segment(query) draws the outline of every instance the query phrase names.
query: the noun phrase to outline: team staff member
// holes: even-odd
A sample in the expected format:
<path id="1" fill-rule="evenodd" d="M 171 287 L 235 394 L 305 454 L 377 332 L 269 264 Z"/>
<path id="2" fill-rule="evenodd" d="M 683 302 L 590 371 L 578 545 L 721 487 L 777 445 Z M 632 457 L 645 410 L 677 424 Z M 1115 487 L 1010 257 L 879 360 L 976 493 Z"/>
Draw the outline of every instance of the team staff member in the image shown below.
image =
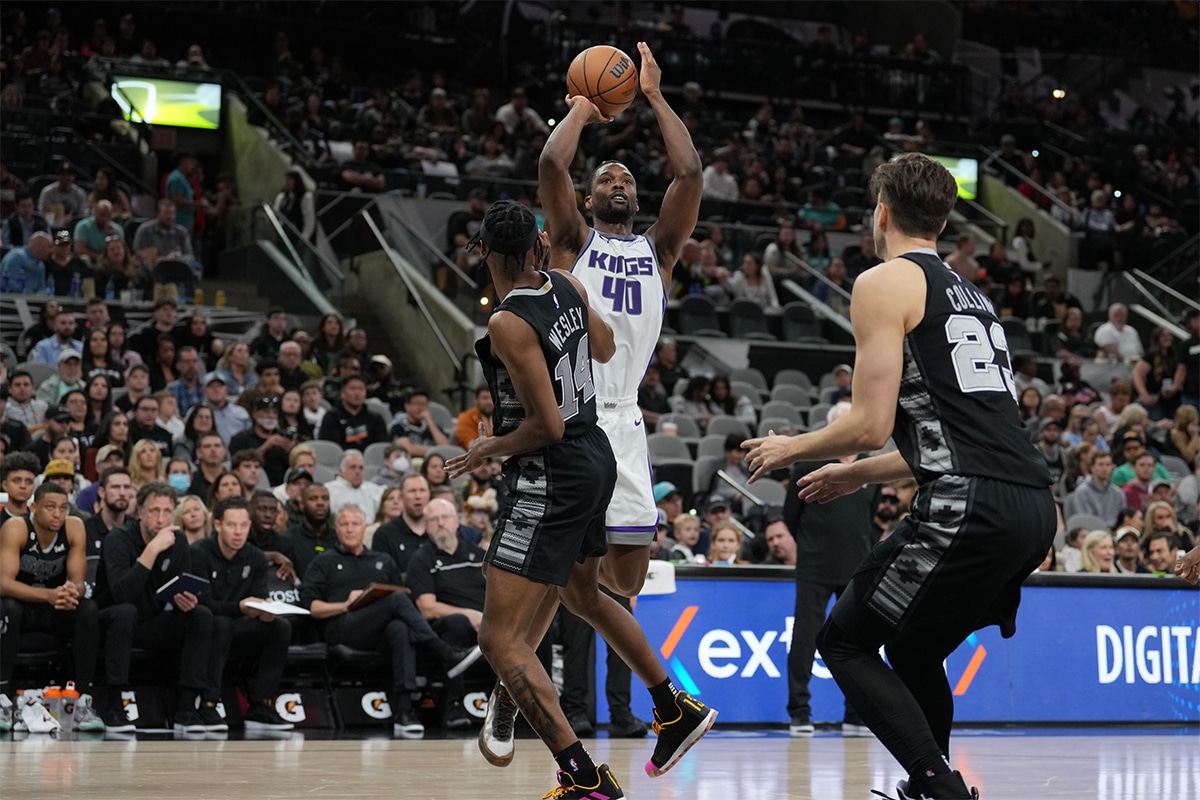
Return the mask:
<path id="1" fill-rule="evenodd" d="M 425 476 L 414 473 L 404 477 L 401 482 L 402 511 L 398 517 L 380 526 L 376 532 L 372 544 L 372 549 L 386 553 L 396 562 L 402 576 L 406 575 L 413 556 L 426 541 L 427 527 L 426 510 L 430 500 L 430 488 Z"/>
<path id="2" fill-rule="evenodd" d="M 459 537 L 458 513 L 452 503 L 443 499 L 433 499 L 425 509 L 427 542 L 413 554 L 406 576 L 412 599 L 418 610 L 442 639 L 453 646 L 469 648 L 476 644 L 485 596 L 485 584 L 481 568 L 485 554 L 483 550 Z M 446 696 L 445 726 L 449 729 L 467 728 L 474 724 L 461 702 L 465 692 L 464 679 L 460 676 L 447 681 Z"/>
<path id="3" fill-rule="evenodd" d="M 1047 467 L 1019 422 L 1013 373 L 1002 328 L 989 300 L 939 259 L 935 243 L 957 198 L 957 187 L 950 171 L 921 154 L 911 153 L 876 168 L 869 185 L 878 202 L 873 219 L 876 250 L 886 261 L 862 274 L 855 283 L 851 314 L 857 346 L 850 413 L 822 429 L 794 437 L 772 436 L 746 441 L 753 480 L 800 460 L 831 459 L 879 449 L 893 436 L 899 450 L 882 456 L 824 466 L 802 479 L 801 499 L 826 502 L 858 490 L 862 485 L 912 477 L 921 485 L 911 512 L 861 563 L 818 636 L 818 646 L 837 683 L 867 725 L 910 775 L 897 787 L 900 798 L 966 799 L 978 796 L 948 764 L 954 700 L 942 661 L 976 629 L 996 623 L 1005 637 L 1013 636 L 1022 582 L 1044 558 L 1055 536 L 1056 514 Z M 888 664 L 878 653 L 886 645 Z"/>
<path id="4" fill-rule="evenodd" d="M 84 529 L 87 540 L 87 556 L 89 564 L 88 581 L 94 585 L 96 578 L 104 539 L 113 529 L 125 524 L 130 501 L 134 494 L 129 471 L 123 466 L 107 468 L 99 475 L 96 512 L 84 522 Z"/>
<path id="5" fill-rule="evenodd" d="M 265 490 L 256 490 L 250 500 L 251 527 L 248 541 L 263 552 L 277 579 L 290 582 L 297 577 L 294 564 L 295 556 L 292 539 L 276 531 L 275 524 L 278 508 L 278 502 L 272 492 Z"/>
<path id="6" fill-rule="evenodd" d="M 323 553 L 333 549 L 337 542 L 336 533 L 330 522 L 330 500 L 328 491 L 323 484 L 313 483 L 305 488 L 301 498 L 304 519 L 301 524 L 288 529 L 284 534 L 283 538 L 290 540 L 291 552 L 286 554 L 292 562 L 295 575 L 303 578 L 310 564 Z"/>
<path id="7" fill-rule="evenodd" d="M 84 597 L 85 588 L 87 544 L 81 520 L 68 518 L 70 505 L 66 490 L 52 482 L 46 482 L 35 492 L 30 522 L 21 517 L 10 518 L 0 529 L 0 617 L 7 625 L 0 639 L 0 692 L 12 701 L 11 681 L 21 632 L 39 631 L 51 634 L 60 641 L 70 641 L 73 660 L 73 678 L 81 693 L 75 708 L 72 729 L 87 731 L 103 730 L 104 726 L 92 709 L 91 689 L 94 677 L 99 641 L 99 612 L 96 602 Z M 11 703 L 0 707 L 0 731 L 10 730 L 12 726 Z"/>
<path id="8" fill-rule="evenodd" d="M 350 610 L 350 606 L 370 583 L 399 584 L 397 565 L 387 555 L 366 549 L 362 543 L 366 525 L 361 509 L 351 504 L 339 509 L 336 525 L 337 545 L 312 561 L 304 574 L 301 595 L 301 605 L 309 609 L 316 620 L 325 620 L 324 637 L 329 644 L 344 644 L 358 649 L 379 650 L 389 654 L 392 662 L 392 683 L 393 733 L 403 738 L 423 738 L 424 730 L 411 705 L 411 693 L 416 690 L 416 646 L 425 647 L 446 666 L 448 677 L 456 677 L 479 657 L 479 649 L 455 649 L 439 638 L 404 592 L 396 591 L 361 608 Z"/>
<path id="9" fill-rule="evenodd" d="M 192 572 L 211 581 L 209 589 L 201 602 L 213 612 L 215 631 L 213 646 L 215 675 L 222 676 L 227 655 L 254 655 L 258 661 L 256 676 L 249 689 L 249 709 L 244 719 L 246 730 L 291 730 L 294 726 L 280 717 L 273 705 L 281 680 L 291 636 L 291 627 L 287 619 L 273 615 L 247 605 L 247 601 L 263 601 L 267 596 L 267 578 L 270 567 L 264 553 L 256 547 L 247 545 L 251 527 L 250 503 L 243 498 L 230 496 L 219 501 L 212 510 L 213 536 L 194 542 L 190 549 Z"/>
<path id="10" fill-rule="evenodd" d="M 182 648 L 179 701 L 174 717 L 176 730 L 187 732 L 227 730 L 227 725 L 218 711 L 220 662 L 213 654 L 214 621 L 212 611 L 190 592 L 180 592 L 165 606 L 155 593 L 166 583 L 190 569 L 187 537 L 171 522 L 177 500 L 176 491 L 166 482 L 155 481 L 145 484 L 136 495 L 140 518 L 113 530 L 104 539 L 95 595 L 108 622 L 105 640 L 107 683 L 117 689 L 129 686 L 129 661 L 133 646 L 162 651 Z M 112 717 L 117 729 L 131 730 L 131 725 L 122 708 L 113 708 L 105 717 L 106 725 Z M 196 699 L 202 700 L 197 711 Z"/>

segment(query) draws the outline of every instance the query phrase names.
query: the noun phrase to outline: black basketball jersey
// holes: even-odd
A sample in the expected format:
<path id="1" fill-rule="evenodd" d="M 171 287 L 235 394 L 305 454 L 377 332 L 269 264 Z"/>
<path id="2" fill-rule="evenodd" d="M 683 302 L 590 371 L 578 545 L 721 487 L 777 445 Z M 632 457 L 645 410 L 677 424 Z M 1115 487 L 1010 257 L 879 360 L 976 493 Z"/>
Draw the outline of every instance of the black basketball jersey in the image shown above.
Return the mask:
<path id="1" fill-rule="evenodd" d="M 28 585 L 43 588 L 56 588 L 67 582 L 67 559 L 70 548 L 69 541 L 64 528 L 59 530 L 49 547 L 43 550 L 39 544 L 33 524 L 28 523 L 28 537 L 20 552 L 20 558 L 16 580 Z"/>
<path id="2" fill-rule="evenodd" d="M 520 288 L 512 290 L 495 310 L 512 312 L 525 320 L 537 333 L 565 426 L 563 440 L 574 439 L 596 425 L 597 417 L 588 332 L 588 308 L 568 278 L 553 272 L 543 272 L 546 281 L 538 288 Z M 526 416 L 504 364 L 492 354 L 490 336 L 486 335 L 475 344 L 495 405 L 493 428 L 496 435 L 504 435 L 516 429 Z"/>
<path id="3" fill-rule="evenodd" d="M 901 255 L 923 269 L 927 287 L 925 309 L 921 323 L 904 338 L 903 371 L 893 438 L 918 482 L 924 484 L 941 475 L 980 476 L 1041 488 L 1051 485 L 1045 463 L 1036 453 L 1028 433 L 1019 420 L 1016 389 L 1004 330 L 988 298 L 950 269 L 933 250 L 919 249 Z"/>

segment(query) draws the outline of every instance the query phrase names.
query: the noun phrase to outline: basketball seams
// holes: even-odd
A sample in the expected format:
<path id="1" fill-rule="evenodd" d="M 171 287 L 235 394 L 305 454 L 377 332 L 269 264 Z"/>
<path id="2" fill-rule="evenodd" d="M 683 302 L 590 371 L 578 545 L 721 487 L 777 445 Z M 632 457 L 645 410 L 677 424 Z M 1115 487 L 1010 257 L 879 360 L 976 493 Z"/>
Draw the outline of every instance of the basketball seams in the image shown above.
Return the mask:
<path id="1" fill-rule="evenodd" d="M 597 104 L 606 115 L 614 115 L 625 108 L 632 99 L 631 95 L 636 93 L 637 69 L 630 58 L 630 65 L 625 74 L 613 85 L 600 89 L 613 62 L 629 58 L 623 51 L 610 45 L 595 45 L 578 54 L 569 68 L 566 76 L 568 87 L 573 94 L 586 97 L 589 101 Z M 588 78 L 591 51 L 602 47 L 608 50 L 607 58 L 598 76 L 593 69 L 592 74 L 597 77 L 595 88 Z M 632 80 L 634 85 L 632 92 L 627 86 Z M 607 95 L 612 95 L 615 100 L 608 100 Z"/>

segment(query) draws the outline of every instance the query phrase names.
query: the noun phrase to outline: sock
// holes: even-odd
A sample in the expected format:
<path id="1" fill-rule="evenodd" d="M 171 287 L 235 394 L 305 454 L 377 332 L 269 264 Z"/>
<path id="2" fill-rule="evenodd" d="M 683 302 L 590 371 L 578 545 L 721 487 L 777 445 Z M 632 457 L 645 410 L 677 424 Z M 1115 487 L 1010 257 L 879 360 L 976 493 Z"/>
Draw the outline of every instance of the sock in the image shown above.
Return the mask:
<path id="1" fill-rule="evenodd" d="M 554 756 L 559 768 L 575 777 L 580 775 L 586 781 L 590 780 L 597 772 L 597 768 L 590 755 L 578 739 L 572 745 Z"/>
<path id="2" fill-rule="evenodd" d="M 678 692 L 669 677 L 661 683 L 648 689 L 655 707 L 659 709 L 665 709 L 673 705 Z"/>
<path id="3" fill-rule="evenodd" d="M 910 776 L 917 781 L 942 775 L 950 774 L 952 771 L 946 758 L 940 754 L 920 760 Z"/>

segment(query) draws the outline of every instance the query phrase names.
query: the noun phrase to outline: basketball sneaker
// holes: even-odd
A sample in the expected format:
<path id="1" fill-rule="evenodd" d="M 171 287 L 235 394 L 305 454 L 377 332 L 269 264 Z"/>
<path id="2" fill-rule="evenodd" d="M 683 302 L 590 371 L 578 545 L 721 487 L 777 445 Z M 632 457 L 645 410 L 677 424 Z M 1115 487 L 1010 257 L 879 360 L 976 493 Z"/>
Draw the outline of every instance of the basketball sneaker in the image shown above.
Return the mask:
<path id="1" fill-rule="evenodd" d="M 13 730 L 13 717 L 14 717 L 12 700 L 6 695 L 0 693 L 0 733 L 5 733 Z"/>
<path id="2" fill-rule="evenodd" d="M 198 713 L 204 725 L 205 730 L 211 732 L 224 732 L 228 731 L 228 724 L 215 703 L 202 701 L 198 709 Z"/>
<path id="3" fill-rule="evenodd" d="M 48 733 L 55 734 L 61 729 L 61 725 L 50 713 L 42 701 L 41 692 L 29 690 L 22 695 L 17 705 L 13 728 L 17 732 L 26 732 L 34 734 Z"/>
<path id="4" fill-rule="evenodd" d="M 424 726 L 411 708 L 396 710 L 393 719 L 393 735 L 402 739 L 423 739 L 425 732 Z"/>
<path id="5" fill-rule="evenodd" d="M 176 734 L 203 734 L 207 731 L 205 721 L 198 710 L 185 706 L 180 706 L 175 715 L 173 728 Z"/>
<path id="6" fill-rule="evenodd" d="M 700 738 L 710 730 L 715 721 L 718 712 L 697 701 L 685 692 L 679 692 L 675 697 L 674 708 L 654 709 L 654 721 L 651 726 L 658 738 L 652 757 L 645 765 L 645 771 L 651 777 L 661 776 L 673 767 Z"/>
<path id="7" fill-rule="evenodd" d="M 789 726 L 789 735 L 794 738 L 809 738 L 813 736 L 815 732 L 815 728 L 809 717 L 802 717 L 797 716 L 791 718 Z"/>
<path id="8" fill-rule="evenodd" d="M 979 800 L 978 788 L 968 788 L 960 773 L 954 770 L 953 772 L 936 775 L 928 775 L 899 781 L 896 788 L 897 796 L 896 800 Z M 888 796 L 872 789 L 872 793 L 879 797 L 891 800 Z"/>
<path id="9" fill-rule="evenodd" d="M 484 723 L 479 734 L 479 748 L 485 759 L 494 766 L 505 767 L 511 763 L 515 751 L 514 731 L 518 708 L 515 702 L 502 683 L 497 681 L 488 701 Z"/>
<path id="10" fill-rule="evenodd" d="M 97 715 L 93 707 L 91 694 L 81 694 L 75 703 L 71 726 L 72 730 L 84 732 L 102 732 L 106 730 L 105 724 Z"/>
<path id="11" fill-rule="evenodd" d="M 607 764 L 598 765 L 594 784 L 584 785 L 575 782 L 582 776 L 561 770 L 556 774 L 560 785 L 543 796 L 543 800 L 621 800 L 625 796 Z"/>
<path id="12" fill-rule="evenodd" d="M 108 733 L 128 733 L 136 731 L 136 725 L 130 720 L 124 707 L 118 704 L 104 712 L 102 718 Z"/>
<path id="13" fill-rule="evenodd" d="M 289 731 L 294 729 L 294 724 L 283 719 L 269 702 L 257 702 L 252 704 L 244 719 L 244 725 L 247 731 Z"/>

